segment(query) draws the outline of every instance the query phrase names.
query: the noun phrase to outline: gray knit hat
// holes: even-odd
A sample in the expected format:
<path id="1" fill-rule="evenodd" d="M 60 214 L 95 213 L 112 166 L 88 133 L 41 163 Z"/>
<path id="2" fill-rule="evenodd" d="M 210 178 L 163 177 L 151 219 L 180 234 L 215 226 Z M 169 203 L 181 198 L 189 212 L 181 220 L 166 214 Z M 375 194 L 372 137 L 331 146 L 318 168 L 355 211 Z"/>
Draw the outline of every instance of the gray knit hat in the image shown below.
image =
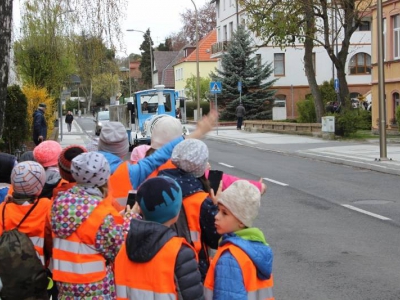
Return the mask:
<path id="1" fill-rule="evenodd" d="M 129 150 L 129 144 L 127 132 L 125 128 L 122 123 L 118 122 L 109 122 L 105 123 L 101 130 L 98 145 L 98 150 L 110 153 L 122 158 L 125 157 Z"/>
<path id="2" fill-rule="evenodd" d="M 195 139 L 187 139 L 178 144 L 174 149 L 171 156 L 171 160 L 174 165 L 186 172 L 192 174 L 196 177 L 200 177 L 204 175 L 207 165 L 209 157 L 209 153 L 207 145 L 203 142 L 199 140 Z"/>
<path id="3" fill-rule="evenodd" d="M 110 174 L 110 167 L 108 162 L 102 153 L 94 152 L 89 152 L 87 153 L 83 153 L 79 155 L 72 159 L 71 168 L 71 174 L 78 184 L 84 185 L 88 187 L 99 187 L 104 185 L 108 181 Z"/>
<path id="4" fill-rule="evenodd" d="M 218 198 L 218 202 L 225 206 L 231 213 L 247 227 L 251 227 L 253 222 L 256 218 L 260 207 L 260 203 L 261 195 L 259 190 L 252 184 L 245 180 L 236 181 L 221 193 L 221 194 Z"/>

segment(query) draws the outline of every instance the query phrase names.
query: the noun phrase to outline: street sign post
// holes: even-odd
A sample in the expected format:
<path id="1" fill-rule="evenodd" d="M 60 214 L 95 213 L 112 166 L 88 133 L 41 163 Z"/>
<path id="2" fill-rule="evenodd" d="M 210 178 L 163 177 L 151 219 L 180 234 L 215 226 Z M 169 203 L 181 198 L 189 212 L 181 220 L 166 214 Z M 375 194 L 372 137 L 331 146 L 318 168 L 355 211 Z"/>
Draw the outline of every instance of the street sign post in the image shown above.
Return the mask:
<path id="1" fill-rule="evenodd" d="M 217 102 L 217 94 L 221 93 L 222 91 L 222 86 L 221 82 L 217 81 L 213 82 L 210 82 L 210 93 L 215 95 L 215 109 L 218 109 Z M 218 118 L 217 120 L 217 127 L 216 125 L 217 134 L 218 136 Z"/>
<path id="2" fill-rule="evenodd" d="M 334 88 L 336 93 L 339 93 L 339 81 L 336 77 L 334 80 Z"/>

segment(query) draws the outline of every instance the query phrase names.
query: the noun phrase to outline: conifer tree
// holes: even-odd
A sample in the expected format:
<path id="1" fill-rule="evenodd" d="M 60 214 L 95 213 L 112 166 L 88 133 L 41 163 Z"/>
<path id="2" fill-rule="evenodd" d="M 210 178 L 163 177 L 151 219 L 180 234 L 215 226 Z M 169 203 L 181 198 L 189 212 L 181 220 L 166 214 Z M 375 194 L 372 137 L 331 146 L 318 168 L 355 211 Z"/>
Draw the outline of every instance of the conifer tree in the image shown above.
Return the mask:
<path id="1" fill-rule="evenodd" d="M 221 115 L 221 119 L 231 120 L 236 118 L 235 114 L 235 110 L 240 101 L 239 97 L 238 82 L 242 82 L 242 102 L 246 110 L 246 119 L 270 119 L 272 115 L 273 96 L 276 92 L 270 89 L 276 80 L 268 80 L 273 71 L 271 63 L 265 64 L 260 63 L 254 54 L 257 50 L 252 47 L 252 43 L 249 32 L 243 26 L 239 26 L 237 30 L 233 35 L 232 40 L 227 47 L 226 51 L 221 60 L 221 70 L 216 69 L 216 73 L 211 73 L 210 76 L 214 81 L 221 81 L 222 85 L 222 92 L 218 97 L 218 101 L 221 106 L 225 106 L 225 109 Z"/>

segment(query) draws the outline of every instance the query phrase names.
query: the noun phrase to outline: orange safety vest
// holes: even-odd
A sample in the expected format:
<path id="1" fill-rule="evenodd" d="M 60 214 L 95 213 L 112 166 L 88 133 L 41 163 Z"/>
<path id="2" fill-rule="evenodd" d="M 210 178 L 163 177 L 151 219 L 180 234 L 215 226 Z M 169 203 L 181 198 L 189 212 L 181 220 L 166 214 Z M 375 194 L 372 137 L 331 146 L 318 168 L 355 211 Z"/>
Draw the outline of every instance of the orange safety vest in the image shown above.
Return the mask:
<path id="1" fill-rule="evenodd" d="M 204 282 L 205 296 L 205 300 L 212 300 L 213 296 L 214 284 L 215 268 L 220 257 L 225 251 L 229 251 L 237 261 L 241 269 L 245 288 L 247 292 L 247 299 L 254 300 L 274 300 L 272 291 L 273 283 L 273 277 L 271 274 L 271 278 L 266 280 L 262 280 L 257 277 L 257 271 L 256 267 L 248 255 L 240 248 L 230 243 L 226 243 L 226 244 L 218 248 L 218 251 L 212 261 Z"/>
<path id="2" fill-rule="evenodd" d="M 183 205 L 187 220 L 191 238 L 192 242 L 197 254 L 199 254 L 202 247 L 201 236 L 200 218 L 200 214 L 201 206 L 204 201 L 209 195 L 208 193 L 204 192 L 197 192 L 183 199 Z"/>
<path id="3" fill-rule="evenodd" d="M 110 177 L 108 182 L 109 186 L 109 191 L 113 199 L 112 204 L 116 209 L 118 211 L 125 209 L 129 192 L 129 191 L 133 189 L 130 179 L 129 173 L 128 162 L 121 163 Z"/>
<path id="4" fill-rule="evenodd" d="M 52 203 L 50 199 L 46 198 L 40 198 L 38 203 L 31 213 L 18 229 L 21 233 L 25 233 L 29 237 L 33 244 L 43 265 L 45 265 L 44 251 L 45 229 L 46 222 L 50 213 Z M 11 230 L 15 228 L 30 209 L 33 204 L 25 205 L 20 205 L 12 202 L 7 204 L 5 211 L 5 221 L 4 219 L 5 230 Z M 0 236 L 3 232 L 3 225 L 0 217 Z M 0 214 L 1 214 L 6 203 L 4 201 L 0 206 Z"/>
<path id="5" fill-rule="evenodd" d="M 150 174 L 147 178 L 147 179 L 155 177 L 157 177 L 160 171 L 168 169 L 175 169 L 177 168 L 172 162 L 170 158 L 169 160 L 160 166 Z"/>
<path id="6" fill-rule="evenodd" d="M 111 202 L 109 196 L 102 201 L 98 205 L 92 212 L 89 217 L 84 221 L 74 233 L 67 238 L 63 239 L 53 234 L 53 280 L 62 282 L 80 284 L 96 282 L 105 278 L 106 274 L 106 261 L 102 254 L 95 249 L 95 239 L 98 230 L 107 215 L 113 215 L 116 224 L 123 224 L 123 218 L 119 214 L 110 204 Z"/>
<path id="7" fill-rule="evenodd" d="M 117 296 L 117 300 L 138 299 L 146 299 L 161 300 L 178 299 L 176 283 L 174 279 L 176 259 L 179 252 L 183 244 L 194 249 L 188 244 L 184 238 L 176 237 L 172 237 L 150 261 L 141 263 L 132 262 L 128 257 L 126 251 L 126 244 L 124 243 L 117 256 L 115 262 L 115 279 Z"/>

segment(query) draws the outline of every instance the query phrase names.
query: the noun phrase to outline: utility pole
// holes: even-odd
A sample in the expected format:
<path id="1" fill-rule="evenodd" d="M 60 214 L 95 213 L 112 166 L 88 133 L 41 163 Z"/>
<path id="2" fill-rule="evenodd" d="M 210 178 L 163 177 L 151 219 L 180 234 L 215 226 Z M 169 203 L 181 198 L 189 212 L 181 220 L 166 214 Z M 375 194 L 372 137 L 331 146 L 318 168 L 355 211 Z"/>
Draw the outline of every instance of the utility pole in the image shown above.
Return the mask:
<path id="1" fill-rule="evenodd" d="M 196 76 L 197 82 L 196 80 L 197 98 L 197 121 L 199 121 L 201 117 L 200 108 L 200 84 L 199 65 L 199 42 L 198 17 L 198 11 L 195 2 L 192 0 L 191 1 L 194 5 L 196 16 Z"/>

